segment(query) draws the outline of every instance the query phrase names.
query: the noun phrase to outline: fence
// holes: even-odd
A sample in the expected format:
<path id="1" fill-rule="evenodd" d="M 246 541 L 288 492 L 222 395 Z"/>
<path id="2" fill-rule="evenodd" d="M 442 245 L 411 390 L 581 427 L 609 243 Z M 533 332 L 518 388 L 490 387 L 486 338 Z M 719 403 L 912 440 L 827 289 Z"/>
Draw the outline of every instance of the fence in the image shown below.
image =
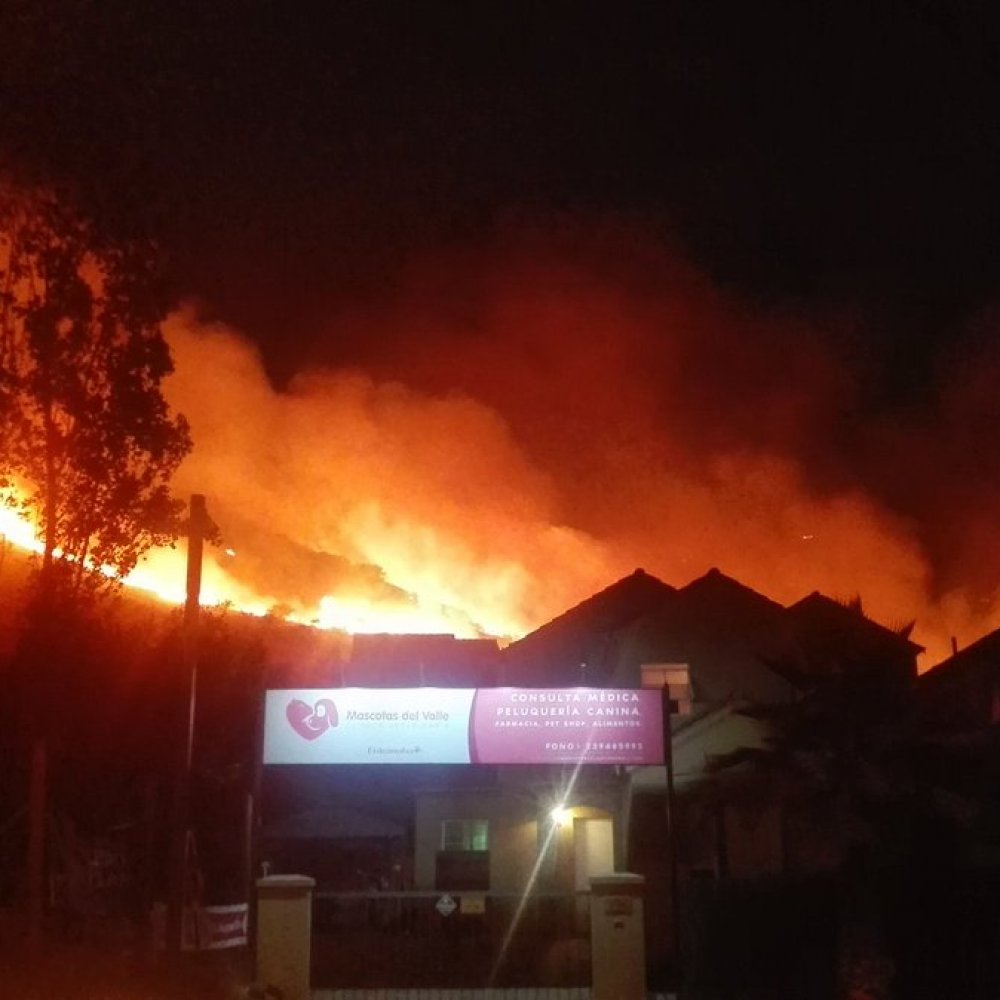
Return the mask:
<path id="1" fill-rule="evenodd" d="M 574 988 L 550 987 L 470 989 L 393 989 L 372 991 L 328 989 L 313 990 L 312 1000 L 591 1000 L 591 989 L 586 987 Z M 658 1000 L 667 1000 L 664 996 Z"/>
<path id="2" fill-rule="evenodd" d="M 312 983 L 317 988 L 357 989 L 531 987 L 585 988 L 590 985 L 589 893 L 533 894 L 529 897 L 493 892 L 480 893 L 402 892 L 338 893 L 317 891 L 313 904 Z"/>

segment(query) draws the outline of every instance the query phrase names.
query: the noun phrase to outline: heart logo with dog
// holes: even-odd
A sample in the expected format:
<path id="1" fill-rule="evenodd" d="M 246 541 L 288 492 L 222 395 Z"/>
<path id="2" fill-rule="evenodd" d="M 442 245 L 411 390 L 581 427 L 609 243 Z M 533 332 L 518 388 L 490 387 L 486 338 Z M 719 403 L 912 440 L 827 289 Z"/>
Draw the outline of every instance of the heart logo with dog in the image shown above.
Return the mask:
<path id="1" fill-rule="evenodd" d="M 303 738 L 311 741 L 316 739 L 329 729 L 334 728 L 338 725 L 338 712 L 332 699 L 324 698 L 316 701 L 313 706 L 299 699 L 294 699 L 287 705 L 286 716 L 293 729 Z"/>

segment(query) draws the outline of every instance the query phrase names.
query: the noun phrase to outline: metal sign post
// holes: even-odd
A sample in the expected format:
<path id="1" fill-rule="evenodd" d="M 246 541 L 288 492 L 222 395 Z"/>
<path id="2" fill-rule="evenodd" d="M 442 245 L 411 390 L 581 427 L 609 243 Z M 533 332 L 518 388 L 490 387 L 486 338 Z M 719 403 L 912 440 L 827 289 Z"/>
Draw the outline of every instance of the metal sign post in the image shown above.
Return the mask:
<path id="1" fill-rule="evenodd" d="M 674 777 L 672 714 L 690 714 L 692 698 L 688 664 L 645 664 L 641 666 L 643 688 L 659 688 L 661 693 L 666 793 L 665 819 L 666 823 L 666 842 L 670 881 L 671 944 L 678 977 L 680 979 L 682 964 L 682 946 L 678 856 L 676 840 L 676 809 Z"/>

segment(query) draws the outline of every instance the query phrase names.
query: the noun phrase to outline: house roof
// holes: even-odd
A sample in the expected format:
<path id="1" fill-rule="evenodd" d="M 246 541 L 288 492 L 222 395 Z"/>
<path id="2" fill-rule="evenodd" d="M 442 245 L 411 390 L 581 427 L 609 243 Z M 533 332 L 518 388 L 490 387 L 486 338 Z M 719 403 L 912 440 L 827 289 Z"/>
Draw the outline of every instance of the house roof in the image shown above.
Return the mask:
<path id="1" fill-rule="evenodd" d="M 872 641 L 885 641 L 912 653 L 921 652 L 925 648 L 909 639 L 910 626 L 895 629 L 883 625 L 866 616 L 859 606 L 848 605 L 833 599 L 817 591 L 813 592 L 787 608 L 788 615 L 802 625 L 834 631 L 849 630 L 860 636 L 870 637 Z"/>
<path id="2" fill-rule="evenodd" d="M 909 628 L 893 629 L 882 625 L 864 615 L 859 605 L 846 605 L 815 591 L 786 609 L 786 615 L 791 631 L 801 653 L 800 665 L 807 673 L 868 668 L 873 662 L 898 664 L 912 676 L 916 668 L 915 656 L 924 649 L 909 638 Z"/>
<path id="3" fill-rule="evenodd" d="M 995 725 L 1000 721 L 1000 628 L 971 644 L 918 677 L 916 688 L 916 704 L 922 725 L 939 730 L 968 731 Z"/>
<path id="4" fill-rule="evenodd" d="M 655 617 L 651 615 L 641 626 L 645 640 L 642 646 L 643 655 L 670 662 L 690 663 L 694 699 L 712 702 L 734 698 L 755 701 L 783 700 L 791 693 L 787 682 L 771 670 L 769 663 L 787 658 L 790 649 L 783 606 L 714 568 L 677 591 L 673 600 Z M 624 663 L 619 675 L 623 682 L 635 667 Z"/>
<path id="5" fill-rule="evenodd" d="M 752 620 L 768 627 L 777 627 L 785 612 L 783 606 L 722 572 L 717 568 L 712 568 L 702 576 L 692 581 L 677 591 L 678 604 L 688 611 L 710 614 L 720 622 L 738 624 L 743 627 Z"/>
<path id="6" fill-rule="evenodd" d="M 555 635 L 577 630 L 605 631 L 616 628 L 649 611 L 676 592 L 674 588 L 639 568 L 561 614 L 532 633 L 508 647 L 508 652 Z"/>
<path id="7" fill-rule="evenodd" d="M 782 612 L 783 606 L 714 567 L 680 589 L 677 593 L 688 599 L 711 601 L 716 604 L 723 602 L 733 605 L 753 606 L 762 613 Z"/>
<path id="8" fill-rule="evenodd" d="M 997 629 L 960 650 L 921 675 L 919 681 L 922 686 L 933 687 L 946 676 L 953 676 L 970 671 L 981 671 L 996 670 L 1000 673 L 1000 629 Z"/>
<path id="9" fill-rule="evenodd" d="M 598 669 L 604 665 L 593 661 L 607 657 L 606 641 L 631 623 L 657 610 L 672 599 L 676 592 L 674 588 L 641 569 L 637 570 L 576 605 L 503 650 L 504 672 L 509 681 L 530 682 L 535 671 L 546 676 L 549 682 L 557 679 L 551 672 L 577 671 L 583 663 Z"/>
<path id="10" fill-rule="evenodd" d="M 784 700 L 804 677 L 848 666 L 877 669 L 877 676 L 902 680 L 915 674 L 915 655 L 922 648 L 909 640 L 907 630 L 888 629 L 860 613 L 816 592 L 787 608 L 719 570 L 715 567 L 678 590 L 639 569 L 577 605 L 503 651 L 504 678 L 507 683 L 535 684 L 604 683 L 631 687 L 639 682 L 638 665 L 647 662 L 690 662 L 695 697 L 715 700 L 736 697 L 752 700 Z"/>

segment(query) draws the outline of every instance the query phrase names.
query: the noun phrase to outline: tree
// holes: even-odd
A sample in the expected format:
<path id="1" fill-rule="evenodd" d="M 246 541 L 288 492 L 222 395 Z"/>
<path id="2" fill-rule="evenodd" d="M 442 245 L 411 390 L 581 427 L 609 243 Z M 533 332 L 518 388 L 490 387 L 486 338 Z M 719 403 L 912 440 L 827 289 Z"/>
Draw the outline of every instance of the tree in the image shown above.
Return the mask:
<path id="1" fill-rule="evenodd" d="M 168 481 L 191 445 L 186 421 L 170 413 L 160 386 L 173 367 L 160 325 L 166 306 L 158 280 L 155 248 L 145 241 L 116 242 L 65 199 L 48 190 L 26 190 L 0 181 L 0 485 L 42 525 L 44 549 L 36 590 L 20 641 L 18 672 L 31 683 L 23 692 L 31 754 L 27 872 L 29 944 L 37 950 L 42 938 L 47 753 L 53 702 L 58 703 L 60 674 L 73 660 L 73 650 L 67 639 L 74 616 L 67 600 L 85 587 L 111 586 L 133 568 L 145 549 L 175 539 L 183 506 L 169 496 Z"/>
<path id="2" fill-rule="evenodd" d="M 57 549 L 70 558 L 61 565 L 73 568 L 73 582 L 113 580 L 127 573 L 149 546 L 171 542 L 178 532 L 181 505 L 170 498 L 168 481 L 191 445 L 185 420 L 169 412 L 160 384 L 173 368 L 160 325 L 166 306 L 157 278 L 155 247 L 135 240 L 125 246 L 104 236 L 97 225 L 50 192 L 20 190 L 8 183 L 0 186 L 0 485 L 20 487 L 20 503 L 38 516 L 44 540 L 42 576 L 51 589 Z M 109 568 L 104 574 L 85 574 L 87 566 Z"/>

